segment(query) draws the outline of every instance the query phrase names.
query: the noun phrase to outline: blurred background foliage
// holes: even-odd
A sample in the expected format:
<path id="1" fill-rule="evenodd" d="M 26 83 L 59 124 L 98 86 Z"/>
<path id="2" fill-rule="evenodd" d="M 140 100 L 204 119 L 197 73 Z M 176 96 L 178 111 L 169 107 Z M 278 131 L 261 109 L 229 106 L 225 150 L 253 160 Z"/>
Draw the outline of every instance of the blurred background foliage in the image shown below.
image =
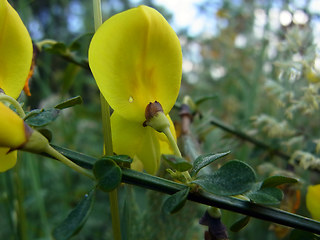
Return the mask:
<path id="1" fill-rule="evenodd" d="M 228 159 L 236 158 L 248 162 L 263 176 L 280 173 L 301 178 L 301 185 L 293 187 L 285 187 L 286 196 L 282 207 L 289 211 L 309 216 L 305 206 L 305 194 L 307 185 L 320 183 L 319 175 L 320 165 L 320 116 L 319 112 L 320 64 L 319 46 L 320 32 L 320 11 L 314 11 L 315 1 L 220 0 L 194 1 L 197 17 L 203 20 L 205 27 L 175 27 L 174 14 L 158 1 L 102 0 L 103 20 L 121 11 L 143 4 L 157 8 L 174 27 L 180 39 L 184 57 L 182 85 L 178 102 L 182 102 L 184 96 L 189 95 L 195 101 L 208 97 L 193 109 L 197 112 L 191 128 L 193 141 L 200 144 L 201 153 L 232 151 Z M 52 143 L 98 157 L 102 155 L 102 141 L 99 93 L 86 61 L 88 45 L 94 30 L 92 2 L 75 0 L 11 0 L 12 4 L 26 25 L 35 43 L 48 39 L 63 43 L 55 49 L 43 46 L 37 56 L 35 72 L 30 83 L 32 97 L 20 96 L 26 109 L 51 107 L 68 98 L 80 95 L 84 101 L 82 105 L 66 110 L 49 128 L 53 134 Z M 18 165 L 10 171 L 1 175 L 0 217 L 0 239 L 50 239 L 51 230 L 66 217 L 69 212 L 92 187 L 92 183 L 59 163 L 39 156 L 23 153 Z M 206 208 L 189 202 L 180 213 L 167 217 L 159 208 L 164 195 L 134 187 L 124 185 L 120 190 L 120 207 L 127 239 L 202 239 L 204 228 L 197 223 Z M 111 239 L 111 222 L 109 212 L 108 195 L 98 192 L 93 212 L 84 228 L 74 239 Z M 290 239 L 287 229 L 259 220 L 253 220 L 248 227 L 238 233 L 230 233 L 230 239 Z M 213 124 L 213 119 L 218 119 L 238 131 L 246 134 L 270 146 L 269 151 L 261 148 L 221 129 Z M 223 220 L 228 228 L 239 218 L 238 214 L 223 211 Z M 171 114 L 179 125 L 178 107 Z"/>

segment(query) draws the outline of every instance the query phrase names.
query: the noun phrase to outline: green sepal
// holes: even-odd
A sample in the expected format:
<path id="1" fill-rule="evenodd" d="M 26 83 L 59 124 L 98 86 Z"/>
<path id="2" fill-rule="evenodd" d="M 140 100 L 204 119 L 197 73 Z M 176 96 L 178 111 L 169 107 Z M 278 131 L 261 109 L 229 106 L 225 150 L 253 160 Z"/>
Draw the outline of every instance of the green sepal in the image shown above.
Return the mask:
<path id="1" fill-rule="evenodd" d="M 49 129 L 45 128 L 40 128 L 42 129 L 37 129 L 43 136 L 47 138 L 50 143 L 52 139 L 52 133 Z"/>
<path id="2" fill-rule="evenodd" d="M 109 192 L 117 188 L 121 182 L 122 174 L 121 168 L 112 160 L 108 159 L 109 160 L 105 159 L 103 160 L 99 160 L 94 164 L 93 168 L 93 172 L 97 180 L 97 187 L 101 190 L 105 192 Z"/>
<path id="3" fill-rule="evenodd" d="M 184 205 L 187 199 L 190 189 L 189 187 L 184 188 L 186 189 L 181 190 L 170 196 L 164 201 L 162 208 L 163 212 L 167 213 L 168 214 L 172 214 L 178 212 Z"/>
<path id="4" fill-rule="evenodd" d="M 87 219 L 91 212 L 92 208 L 94 204 L 95 194 L 95 190 L 93 189 L 87 194 L 85 196 L 69 214 L 66 219 L 55 228 L 53 232 L 53 235 L 56 240 L 65 240 L 69 239 L 80 231 Z"/>
<path id="5" fill-rule="evenodd" d="M 49 109 L 37 109 L 32 111 L 27 114 L 24 120 L 28 125 L 36 127 L 42 127 L 47 125 L 52 122 L 59 116 L 60 112 L 60 110 L 59 109 L 51 108 Z"/>
<path id="6" fill-rule="evenodd" d="M 279 205 L 283 198 L 283 193 L 280 189 L 273 187 L 269 187 L 271 188 L 263 188 L 257 191 L 247 193 L 246 196 L 255 203 L 265 205 Z"/>
<path id="7" fill-rule="evenodd" d="M 272 176 L 265 179 L 262 183 L 261 188 L 266 188 L 275 187 L 282 184 L 291 183 L 297 183 L 298 181 L 298 179 L 284 176 L 276 175 L 278 176 Z"/>
<path id="8" fill-rule="evenodd" d="M 211 193 L 218 195 L 225 196 L 238 195 L 248 191 L 253 187 L 256 180 L 256 176 L 254 170 L 247 164 L 241 161 L 234 160 L 226 163 L 218 170 L 209 175 L 202 175 L 192 182 L 193 183 L 197 184 L 205 190 Z"/>
<path id="9" fill-rule="evenodd" d="M 172 168 L 178 171 L 182 172 L 187 171 L 192 168 L 192 164 L 183 158 L 175 156 L 176 155 L 162 155 L 162 159 L 166 161 L 170 166 Z"/>
<path id="10" fill-rule="evenodd" d="M 193 167 L 190 173 L 191 177 L 195 176 L 203 167 L 205 167 L 214 161 L 220 158 L 225 156 L 231 152 L 229 150 L 228 152 L 213 154 L 212 153 L 199 156 L 200 157 L 197 157 L 193 164 Z"/>
<path id="11" fill-rule="evenodd" d="M 241 218 L 234 223 L 230 228 L 231 231 L 234 232 L 238 232 L 245 227 L 246 227 L 250 220 L 251 219 L 250 216 L 245 216 Z"/>
<path id="12" fill-rule="evenodd" d="M 60 109 L 61 110 L 67 108 L 73 107 L 73 106 L 82 104 L 83 102 L 82 98 L 81 96 L 77 96 L 66 100 L 55 106 L 56 109 Z"/>

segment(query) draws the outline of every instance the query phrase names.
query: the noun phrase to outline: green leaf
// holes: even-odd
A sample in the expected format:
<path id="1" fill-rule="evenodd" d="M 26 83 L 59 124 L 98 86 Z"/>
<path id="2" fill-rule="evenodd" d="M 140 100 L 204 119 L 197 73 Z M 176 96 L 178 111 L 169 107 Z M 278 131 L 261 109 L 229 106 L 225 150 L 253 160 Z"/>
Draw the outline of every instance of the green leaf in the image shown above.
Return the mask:
<path id="1" fill-rule="evenodd" d="M 114 161 L 121 167 L 123 167 L 130 168 L 130 164 L 131 164 L 133 160 L 130 156 L 126 155 L 114 155 L 110 156 L 104 156 L 100 159 L 103 160 L 110 160 Z"/>
<path id="2" fill-rule="evenodd" d="M 190 173 L 191 177 L 195 176 L 202 168 L 208 165 L 214 161 L 220 158 L 225 156 L 231 152 L 229 151 L 227 152 L 214 154 L 210 153 L 211 154 L 202 155 L 196 158 L 196 159 L 193 164 L 193 167 Z"/>
<path id="3" fill-rule="evenodd" d="M 121 169 L 114 161 L 110 160 L 99 160 L 94 164 L 93 168 L 93 172 L 95 176 L 98 181 L 97 187 L 103 191 L 105 192 L 109 192 L 117 188 L 121 181 L 122 176 L 122 172 Z"/>
<path id="4" fill-rule="evenodd" d="M 211 94 L 213 95 L 204 96 L 196 100 L 195 103 L 197 105 L 199 105 L 204 102 L 208 100 L 211 100 L 217 98 L 217 95 L 215 94 Z"/>
<path id="5" fill-rule="evenodd" d="M 162 155 L 162 159 L 166 161 L 170 166 L 171 167 L 176 170 L 182 172 L 187 171 L 192 168 L 192 164 L 190 163 L 186 160 L 180 157 L 178 157 L 174 155 Z"/>
<path id="6" fill-rule="evenodd" d="M 31 111 L 25 114 L 27 115 L 24 117 L 24 120 L 26 120 L 26 119 L 31 117 L 37 115 L 43 111 L 45 110 L 43 109 L 35 109 Z"/>
<path id="7" fill-rule="evenodd" d="M 291 183 L 297 183 L 298 181 L 298 179 L 284 176 L 273 176 L 266 178 L 262 183 L 261 188 L 264 188 L 275 187 L 282 184 Z"/>
<path id="8" fill-rule="evenodd" d="M 163 211 L 168 214 L 172 214 L 180 210 L 184 205 L 187 199 L 190 189 L 189 187 L 184 188 L 186 189 L 181 190 L 170 196 L 166 199 L 162 207 Z"/>
<path id="9" fill-rule="evenodd" d="M 65 220 L 54 229 L 53 234 L 54 238 L 57 240 L 65 240 L 69 239 L 80 231 L 86 221 L 88 217 L 91 212 L 94 202 L 94 198 L 95 192 L 94 190 L 91 190 L 78 204 L 69 214 Z"/>
<path id="10" fill-rule="evenodd" d="M 249 223 L 250 219 L 250 217 L 249 216 L 245 216 L 241 218 L 234 223 L 230 228 L 231 231 L 234 232 L 238 232 L 242 229 Z"/>
<path id="11" fill-rule="evenodd" d="M 82 96 L 78 96 L 74 97 L 63 102 L 55 106 L 56 109 L 60 109 L 60 110 L 78 105 L 83 103 L 83 101 L 81 97 Z"/>
<path id="12" fill-rule="evenodd" d="M 42 127 L 52 122 L 59 116 L 60 110 L 58 109 L 49 109 L 45 110 L 43 109 L 39 111 L 38 110 L 34 111 L 33 112 L 28 114 L 28 115 L 25 119 L 25 121 L 28 125 L 36 127 Z"/>
<path id="13" fill-rule="evenodd" d="M 81 45 L 83 45 L 83 42 L 87 43 L 85 42 L 90 41 L 86 39 L 92 39 L 93 35 L 93 33 L 87 33 L 83 34 L 79 36 L 75 39 L 73 41 L 69 46 L 70 51 L 75 51 L 80 49 Z"/>
<path id="14" fill-rule="evenodd" d="M 131 164 L 133 160 L 130 156 L 126 155 L 115 155 L 111 156 L 104 156 L 100 159 L 103 160 L 112 160 L 116 162 L 117 163 L 127 163 Z"/>
<path id="15" fill-rule="evenodd" d="M 256 178 L 255 173 L 251 167 L 245 163 L 237 160 L 233 160 L 228 162 L 224 165 L 217 171 L 209 175 L 202 175 L 192 182 L 195 183 L 202 187 L 205 190 L 209 192 L 217 195 L 228 196 L 241 194 L 250 190 L 253 186 L 255 182 Z"/>
<path id="16" fill-rule="evenodd" d="M 272 187 L 273 188 L 264 188 L 257 191 L 251 192 L 250 192 L 247 194 L 246 194 L 253 202 L 264 205 L 275 205 L 280 204 L 280 203 L 283 198 L 283 193 L 280 189 Z"/>
<path id="17" fill-rule="evenodd" d="M 54 42 L 56 43 L 52 43 L 43 45 L 42 49 L 48 52 L 55 54 L 61 55 L 65 55 L 67 51 L 67 47 L 64 43 L 60 42 Z"/>

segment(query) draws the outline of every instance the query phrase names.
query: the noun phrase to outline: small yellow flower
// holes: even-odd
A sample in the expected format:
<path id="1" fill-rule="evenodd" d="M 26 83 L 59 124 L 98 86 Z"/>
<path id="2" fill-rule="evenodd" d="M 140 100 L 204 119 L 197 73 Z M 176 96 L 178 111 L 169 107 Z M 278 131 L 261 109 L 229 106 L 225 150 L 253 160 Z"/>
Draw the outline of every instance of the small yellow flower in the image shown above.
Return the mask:
<path id="1" fill-rule="evenodd" d="M 307 190 L 306 201 L 306 205 L 309 212 L 310 212 L 313 219 L 320 221 L 320 207 L 319 203 L 320 195 L 320 184 L 317 185 L 309 186 Z"/>
<path id="2" fill-rule="evenodd" d="M 89 64 L 100 91 L 114 110 L 111 121 L 114 150 L 117 154 L 127 154 L 134 158 L 133 168 L 138 169 L 141 165 L 148 173 L 155 173 L 159 167 L 160 155 L 164 150 L 172 152 L 164 135 L 155 131 L 151 128 L 142 126 L 145 120 L 145 109 L 150 102 L 160 102 L 164 113 L 167 117 L 177 98 L 180 89 L 182 66 L 182 55 L 180 43 L 176 34 L 161 14 L 154 9 L 146 6 L 140 6 L 112 16 L 102 25 L 94 35 L 89 48 Z M 174 132 L 172 121 L 170 129 Z"/>
<path id="3" fill-rule="evenodd" d="M 17 13 L 6 0 L 0 0 L 0 67 L 0 88 L 2 92 L 16 99 L 20 94 L 25 84 L 31 65 L 33 48 L 31 39 L 27 30 Z M 15 165 L 17 153 L 14 151 L 7 154 L 9 148 L 0 148 L 0 172 L 6 171 Z M 12 141 L 16 141 L 18 136 L 20 135 L 4 135 L 1 129 L 1 136 L 6 136 L 7 140 Z M 2 104 L 0 112 L 1 117 L 1 121 L 3 121 L 6 113 L 8 113 Z M 5 130 L 4 124 L 0 128 Z"/>

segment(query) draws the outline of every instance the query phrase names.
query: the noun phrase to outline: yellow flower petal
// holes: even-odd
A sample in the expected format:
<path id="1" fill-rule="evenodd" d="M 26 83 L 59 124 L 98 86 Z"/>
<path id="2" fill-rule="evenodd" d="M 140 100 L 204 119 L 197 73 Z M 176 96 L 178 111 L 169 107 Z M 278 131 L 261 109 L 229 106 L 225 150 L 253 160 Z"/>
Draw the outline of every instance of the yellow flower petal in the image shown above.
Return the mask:
<path id="1" fill-rule="evenodd" d="M 14 98 L 18 98 L 19 95 L 23 88 L 29 72 L 31 64 L 33 52 L 32 41 L 26 28 L 17 13 L 6 0 L 0 0 L 0 67 L 0 88 L 4 90 L 6 94 Z"/>
<path id="2" fill-rule="evenodd" d="M 27 140 L 27 134 L 25 130 L 25 125 L 22 119 L 15 113 L 9 108 L 4 105 L 4 104 L 0 102 L 0 147 L 15 148 L 16 148 L 24 144 Z"/>
<path id="3" fill-rule="evenodd" d="M 13 151 L 9 153 L 8 154 L 9 148 L 0 148 L 0 172 L 4 172 L 10 169 L 15 166 L 17 158 L 17 151 Z"/>
<path id="4" fill-rule="evenodd" d="M 180 43 L 176 34 L 161 14 L 154 9 L 146 6 L 140 6 L 115 15 L 109 19 L 98 29 L 91 42 L 89 49 L 89 65 L 100 90 L 113 109 L 120 115 L 125 118 L 142 123 L 145 119 L 144 114 L 146 106 L 150 102 L 158 101 L 162 105 L 165 115 L 169 112 L 173 106 L 177 98 L 181 82 L 182 56 Z"/>
<path id="5" fill-rule="evenodd" d="M 319 203 L 320 195 L 320 184 L 312 186 L 310 186 L 308 188 L 306 198 L 306 205 L 308 210 L 311 214 L 313 219 L 320 221 L 320 207 Z"/>
<path id="6" fill-rule="evenodd" d="M 157 170 L 159 166 L 160 158 L 160 151 L 159 140 L 157 136 L 155 131 L 149 127 L 144 127 L 140 124 L 127 120 L 115 112 L 111 117 L 111 127 L 113 144 L 114 152 L 117 154 L 123 154 L 128 155 L 133 158 L 135 162 L 133 163 L 132 167 L 136 166 L 135 170 L 141 170 L 141 163 L 143 164 L 143 168 L 149 173 L 154 174 Z"/>

